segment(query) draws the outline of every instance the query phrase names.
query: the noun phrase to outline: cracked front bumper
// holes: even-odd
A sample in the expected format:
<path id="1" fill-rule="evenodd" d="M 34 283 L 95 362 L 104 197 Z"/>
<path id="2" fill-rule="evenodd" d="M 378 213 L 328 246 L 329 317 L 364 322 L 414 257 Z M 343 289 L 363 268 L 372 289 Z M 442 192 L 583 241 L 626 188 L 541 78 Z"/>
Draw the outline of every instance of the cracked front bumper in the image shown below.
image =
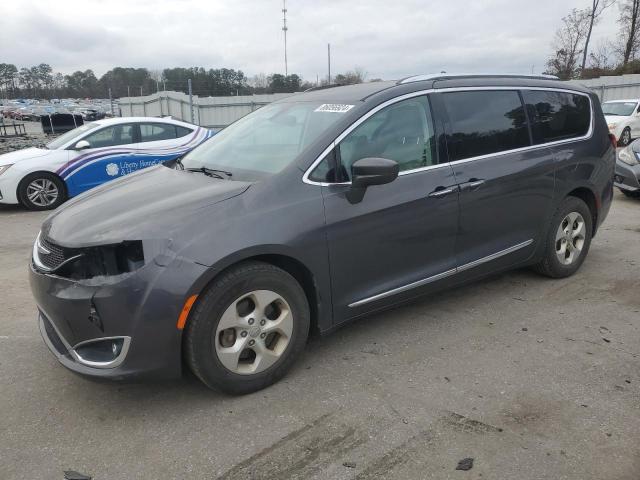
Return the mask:
<path id="1" fill-rule="evenodd" d="M 181 330 L 177 329 L 176 322 L 190 288 L 203 273 L 204 267 L 190 262 L 177 260 L 172 265 L 160 266 L 152 262 L 131 275 L 117 281 L 105 283 L 77 281 L 37 271 L 31 263 L 30 270 L 30 284 L 38 309 L 38 320 L 43 338 L 47 346 L 62 365 L 79 374 L 101 378 L 122 379 L 139 377 L 170 378 L 180 376 L 182 371 L 181 352 Z M 89 361 L 80 354 L 81 347 L 109 339 L 122 339 L 117 361 L 99 362 Z"/>

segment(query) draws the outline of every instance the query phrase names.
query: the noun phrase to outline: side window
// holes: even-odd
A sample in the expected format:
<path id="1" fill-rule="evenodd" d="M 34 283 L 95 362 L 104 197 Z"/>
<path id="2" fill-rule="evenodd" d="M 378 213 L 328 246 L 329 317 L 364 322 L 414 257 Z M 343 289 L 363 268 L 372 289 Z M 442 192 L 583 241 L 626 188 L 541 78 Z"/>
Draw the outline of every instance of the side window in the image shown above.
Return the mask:
<path id="1" fill-rule="evenodd" d="M 522 92 L 532 126 L 532 130 L 535 144 L 544 143 L 583 136 L 587 134 L 590 126 L 591 116 L 590 103 L 588 97 L 584 95 L 561 92 L 526 90 Z"/>
<path id="2" fill-rule="evenodd" d="M 523 106 L 517 91 L 506 90 L 502 91 L 475 91 L 442 93 L 442 99 L 449 118 L 450 126 L 446 136 L 450 160 L 453 161 L 525 147 L 530 145 L 529 133 Z"/>
<path id="3" fill-rule="evenodd" d="M 351 167 L 357 160 L 368 157 L 380 157 L 390 159 L 398 162 L 401 171 L 405 171 L 433 165 L 437 163 L 435 149 L 435 135 L 427 97 L 423 96 L 401 101 L 391 105 L 374 114 L 351 132 L 341 141 L 337 148 L 339 156 L 341 178 L 347 181 L 351 179 Z"/>
<path id="4" fill-rule="evenodd" d="M 116 125 L 102 129 L 83 138 L 91 145 L 91 148 L 98 148 L 112 146 L 131 144 L 134 143 L 133 137 L 134 127 L 132 124 L 124 124 L 120 125 Z"/>
<path id="5" fill-rule="evenodd" d="M 176 138 L 180 138 L 185 136 L 188 135 L 193 132 L 193 130 L 185 127 L 179 126 L 175 126 L 176 130 Z"/>
<path id="6" fill-rule="evenodd" d="M 140 142 L 148 142 L 175 139 L 176 137 L 176 128 L 173 124 L 151 123 L 147 124 L 143 123 L 140 126 Z"/>

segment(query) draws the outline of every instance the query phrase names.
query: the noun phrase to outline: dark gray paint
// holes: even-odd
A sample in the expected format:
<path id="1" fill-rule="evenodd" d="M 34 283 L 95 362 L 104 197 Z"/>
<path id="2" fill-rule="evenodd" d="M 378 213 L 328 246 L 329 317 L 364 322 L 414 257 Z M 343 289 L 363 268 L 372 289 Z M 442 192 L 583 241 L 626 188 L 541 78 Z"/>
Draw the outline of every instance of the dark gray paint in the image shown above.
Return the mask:
<path id="1" fill-rule="evenodd" d="M 54 242 L 70 248 L 142 239 L 147 260 L 145 267 L 121 277 L 74 282 L 31 270 L 31 284 L 38 306 L 72 345 L 91 338 L 121 335 L 133 337 L 126 362 L 114 369 L 97 371 L 76 365 L 72 369 L 89 375 L 122 377 L 140 374 L 178 375 L 181 368 L 181 333 L 175 324 L 186 298 L 202 290 L 221 270 L 250 257 L 275 262 L 299 276 L 305 285 L 314 313 L 316 329 L 325 333 L 348 320 L 430 292 L 499 271 L 535 262 L 541 257 L 540 245 L 550 218 L 559 202 L 572 190 L 593 199 L 596 228 L 606 216 L 611 202 L 614 153 L 596 95 L 590 94 L 594 107 L 594 130 L 590 139 L 440 167 L 397 177 L 391 184 L 369 187 L 361 203 L 352 204 L 345 197 L 348 186 L 317 186 L 302 182 L 304 172 L 346 127 L 379 104 L 407 93 L 439 88 L 493 86 L 562 88 L 588 93 L 583 88 L 546 80 L 468 78 L 442 81 L 427 81 L 398 85 L 388 82 L 322 90 L 291 97 L 282 101 L 322 101 L 328 103 L 354 103 L 355 107 L 280 173 L 253 184 L 209 178 L 203 175 L 156 167 L 122 178 L 75 198 L 48 217 L 42 228 Z M 347 305 L 382 292 L 422 280 L 530 239 L 532 244 L 502 257 L 388 297 L 352 308 Z M 92 298 L 103 319 L 104 331 L 89 321 L 87 314 Z M 454 193 L 440 198 L 428 197 L 437 187 L 454 186 Z M 474 191 L 457 187 L 475 177 L 486 181 Z M 439 140 L 441 160 L 447 157 Z"/>

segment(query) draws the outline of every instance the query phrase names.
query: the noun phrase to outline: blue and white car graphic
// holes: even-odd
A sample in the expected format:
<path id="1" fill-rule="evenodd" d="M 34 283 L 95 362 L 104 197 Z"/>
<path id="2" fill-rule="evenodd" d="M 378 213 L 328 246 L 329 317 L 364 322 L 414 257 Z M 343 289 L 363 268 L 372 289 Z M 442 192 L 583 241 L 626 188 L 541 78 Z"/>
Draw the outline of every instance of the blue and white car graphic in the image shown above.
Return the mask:
<path id="1" fill-rule="evenodd" d="M 55 208 L 69 198 L 116 178 L 159 163 L 169 161 L 183 155 L 213 135 L 211 130 L 168 118 L 132 117 L 109 119 L 88 123 L 62 135 L 42 148 L 29 148 L 0 155 L 0 203 L 11 204 L 19 203 L 32 210 L 45 210 Z"/>

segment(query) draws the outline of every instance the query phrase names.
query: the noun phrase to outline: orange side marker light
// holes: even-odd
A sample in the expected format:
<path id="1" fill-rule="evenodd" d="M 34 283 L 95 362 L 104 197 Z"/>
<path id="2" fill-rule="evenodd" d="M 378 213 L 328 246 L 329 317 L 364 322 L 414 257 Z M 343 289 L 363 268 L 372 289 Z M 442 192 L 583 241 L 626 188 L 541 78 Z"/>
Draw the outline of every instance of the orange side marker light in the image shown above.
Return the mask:
<path id="1" fill-rule="evenodd" d="M 177 323 L 177 328 L 181 331 L 184 327 L 190 311 L 197 298 L 198 295 L 193 295 L 187 299 L 179 316 Z"/>

